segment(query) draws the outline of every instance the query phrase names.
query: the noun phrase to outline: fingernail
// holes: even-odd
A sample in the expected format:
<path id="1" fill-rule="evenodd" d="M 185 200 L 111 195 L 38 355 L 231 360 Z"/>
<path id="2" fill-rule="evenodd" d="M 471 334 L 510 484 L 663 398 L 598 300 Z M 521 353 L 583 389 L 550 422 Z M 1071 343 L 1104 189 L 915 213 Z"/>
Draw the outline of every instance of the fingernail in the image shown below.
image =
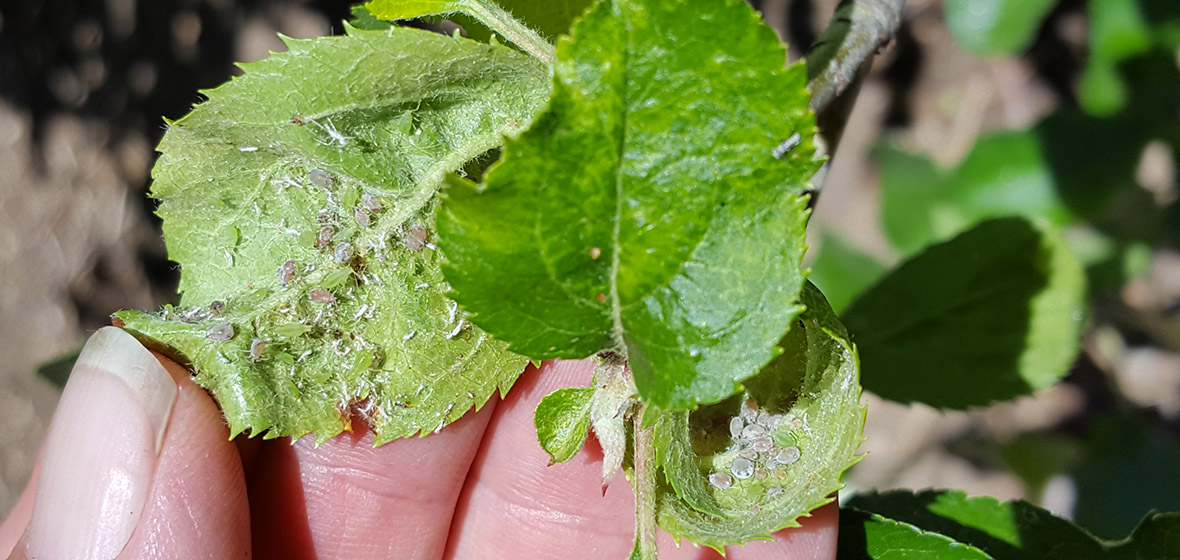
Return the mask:
<path id="1" fill-rule="evenodd" d="M 111 559 L 118 555 L 129 539 L 146 504 L 166 428 L 177 393 L 176 384 L 152 354 L 127 332 L 108 326 L 95 333 L 85 345 L 73 369 L 47 432 L 31 521 L 22 540 L 26 558 L 48 559 Z"/>

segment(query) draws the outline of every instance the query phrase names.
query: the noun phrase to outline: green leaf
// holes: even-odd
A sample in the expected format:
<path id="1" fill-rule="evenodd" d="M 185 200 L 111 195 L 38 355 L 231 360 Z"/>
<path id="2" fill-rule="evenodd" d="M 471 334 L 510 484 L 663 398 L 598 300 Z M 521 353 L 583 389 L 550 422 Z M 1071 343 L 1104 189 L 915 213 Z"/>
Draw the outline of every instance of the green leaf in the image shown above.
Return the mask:
<path id="1" fill-rule="evenodd" d="M 855 496 L 847 505 L 858 510 L 874 513 L 895 521 L 909 524 L 929 534 L 935 534 L 983 551 L 997 560 L 1029 560 L 1103 558 L 1105 551 L 1103 543 L 1069 521 L 1058 518 L 1043 509 L 1023 501 L 1000 502 L 993 497 L 967 497 L 963 491 L 945 491 L 927 490 L 917 493 L 899 491 Z M 849 538 L 856 539 L 855 535 L 847 535 L 842 524 L 840 548 Z M 847 509 L 840 513 L 843 520 Z"/>
<path id="2" fill-rule="evenodd" d="M 656 425 L 655 444 L 668 485 L 662 486 L 658 503 L 659 526 L 677 538 L 686 537 L 695 543 L 721 550 L 723 546 L 764 538 L 778 529 L 797 526 L 797 518 L 830 501 L 832 494 L 842 487 L 841 474 L 860 458 L 855 453 L 861 442 L 865 410 L 860 406 L 856 350 L 821 293 L 812 284 L 806 284 L 801 300 L 807 309 L 780 343 L 785 351 L 748 383 L 744 394 L 693 412 L 667 412 Z"/>
<path id="3" fill-rule="evenodd" d="M 181 306 L 153 316 L 130 311 L 118 314 L 129 330 L 166 347 L 190 364 L 197 381 L 214 392 L 234 433 L 301 436 L 313 431 L 321 442 L 346 429 L 354 412 L 372 424 L 376 443 L 435 430 L 483 404 L 495 390 L 507 391 L 526 362 L 468 323 L 456 304 L 445 297 L 446 287 L 430 237 L 437 190 L 443 176 L 500 144 L 502 135 L 518 132 L 545 103 L 548 77 L 544 66 L 514 50 L 410 29 L 374 32 L 349 29 L 349 36 L 287 41 L 289 51 L 243 67 L 245 75 L 206 93 L 210 99 L 172 125 L 158 148 L 163 153 L 154 169 L 153 196 L 159 198 L 169 256 L 181 265 Z"/>
<path id="4" fill-rule="evenodd" d="M 567 388 L 559 389 L 545 396 L 539 404 L 535 412 L 535 425 L 540 446 L 551 456 L 551 464 L 568 461 L 581 449 L 586 439 L 590 423 L 590 406 L 594 388 Z"/>
<path id="5" fill-rule="evenodd" d="M 873 257 L 836 235 L 825 231 L 821 236 L 817 258 L 811 265 L 811 272 L 808 279 L 821 290 L 834 310 L 839 313 L 859 294 L 887 272 L 887 268 Z"/>
<path id="6" fill-rule="evenodd" d="M 911 524 L 895 520 L 873 513 L 853 508 L 843 508 L 840 513 L 839 526 L 839 540 L 837 548 L 837 560 L 989 560 L 993 557 L 974 547 L 957 542 L 945 536 L 924 530 Z"/>
<path id="7" fill-rule="evenodd" d="M 819 164 L 813 160 L 814 117 L 806 110 L 805 69 L 799 64 L 784 69 L 784 52 L 776 36 L 745 3 L 734 0 L 687 1 L 618 0 L 599 3 L 574 28 L 573 37 L 559 42 L 551 105 L 522 138 L 508 141 L 504 157 L 478 189 L 466 181 L 453 180 L 438 219 L 441 247 L 449 261 L 444 270 L 455 298 L 471 312 L 473 321 L 532 358 L 581 358 L 605 349 L 625 353 L 641 397 L 662 409 L 685 409 L 726 398 L 777 353 L 776 344 L 800 309 L 794 304 L 804 279 L 800 270 L 806 216 L 804 187 Z M 796 135 L 800 143 L 777 160 L 775 149 Z M 688 37 L 710 37 L 709 41 L 684 41 Z"/>
<path id="8" fill-rule="evenodd" d="M 457 13 L 467 15 L 480 23 L 546 63 L 553 62 L 553 47 L 548 41 L 534 30 L 519 20 L 492 0 L 370 0 L 364 7 L 375 17 L 388 20 L 410 19 L 432 15 L 447 15 Z M 549 8 L 541 11 L 551 15 L 553 20 L 544 20 L 547 25 L 560 25 L 558 14 L 566 14 L 566 10 Z M 568 16 L 572 19 L 577 13 Z"/>
<path id="9" fill-rule="evenodd" d="M 996 560 L 1055 560 L 1100 559 L 1122 560 L 1175 559 L 1180 556 L 1180 513 L 1148 513 L 1129 536 L 1116 540 L 1101 540 L 1067 520 L 1056 517 L 1044 509 L 1020 500 L 1001 502 L 991 497 L 967 497 L 963 491 L 926 490 L 918 493 L 899 491 L 855 496 L 842 511 L 839 548 L 841 558 L 888 558 L 908 554 L 910 558 L 940 548 L 915 541 L 890 543 L 880 546 L 874 555 L 845 555 L 846 550 L 853 549 L 875 530 L 866 524 L 863 531 L 855 525 L 862 519 L 887 520 L 915 527 L 925 534 L 950 539 L 962 547 L 974 547 L 985 552 Z"/>
<path id="10" fill-rule="evenodd" d="M 952 199 L 966 218 L 974 223 L 987 218 L 1014 215 L 1039 216 L 1059 225 L 1072 221 L 1073 217 L 1060 198 L 1051 172 L 1044 157 L 1038 137 L 1031 130 L 1001 132 L 981 137 L 952 176 Z"/>
<path id="11" fill-rule="evenodd" d="M 1095 0 L 1087 4 L 1087 20 L 1089 24 L 1089 56 L 1079 89 L 1079 100 L 1082 107 L 1087 113 L 1097 116 L 1109 116 L 1115 114 L 1125 106 L 1127 99 L 1127 87 L 1118 71 L 1118 63 L 1145 52 L 1151 47 L 1152 33 L 1145 21 L 1138 0 Z"/>
<path id="12" fill-rule="evenodd" d="M 969 51 L 979 56 L 992 55 L 1015 55 L 1026 49 L 1032 42 L 1044 18 L 1056 4 L 1057 0 L 947 0 L 944 7 L 948 27 L 957 41 Z"/>
<path id="13" fill-rule="evenodd" d="M 865 375 L 865 387 L 886 398 L 902 402 L 919 401 L 933 406 L 959 409 L 1025 394 L 1051 385 L 1067 372 L 1076 354 L 1085 314 L 1085 287 L 1082 269 L 1062 240 L 1050 227 L 1021 218 L 1004 218 L 987 221 L 949 241 L 933 246 L 907 261 L 858 298 L 842 316 L 860 350 Z"/>
<path id="14" fill-rule="evenodd" d="M 1120 560 L 1175 560 L 1180 557 L 1180 513 L 1149 513 L 1140 523 L 1131 535 L 1123 541 L 1116 544 L 1110 557 Z"/>
<path id="15" fill-rule="evenodd" d="M 365 6 L 376 11 L 379 17 L 390 19 L 405 19 L 424 16 L 474 12 L 482 5 L 496 4 L 501 6 L 513 16 L 550 39 L 554 39 L 563 34 L 567 34 L 574 21 L 592 4 L 594 0 L 566 0 L 557 2 L 550 0 L 502 0 L 497 2 L 464 0 L 372 0 Z"/>
<path id="16" fill-rule="evenodd" d="M 904 254 L 913 254 L 933 241 L 948 237 L 968 226 L 967 219 L 953 203 L 950 197 L 951 183 L 930 159 L 884 143 L 873 150 L 872 157 L 880 167 L 881 181 L 881 216 L 882 226 L 891 243 Z"/>
<path id="17" fill-rule="evenodd" d="M 1144 423 L 1142 419 L 1129 415 L 1124 417 L 1098 418 L 1085 438 L 1083 456 L 1071 473 L 1076 489 L 1073 519 L 1099 537 L 1116 538 L 1130 532 L 1144 512 L 1150 509 L 1180 512 L 1180 485 L 1176 485 L 1176 471 L 1180 461 L 1180 444 L 1175 435 Z"/>

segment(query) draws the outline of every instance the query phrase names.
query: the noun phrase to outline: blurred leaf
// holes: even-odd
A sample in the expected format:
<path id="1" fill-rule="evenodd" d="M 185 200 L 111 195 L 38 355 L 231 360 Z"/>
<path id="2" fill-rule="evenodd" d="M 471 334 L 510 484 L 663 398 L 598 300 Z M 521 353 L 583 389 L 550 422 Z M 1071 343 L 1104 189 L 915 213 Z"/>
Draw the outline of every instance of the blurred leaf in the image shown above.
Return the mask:
<path id="1" fill-rule="evenodd" d="M 834 234 L 826 231 L 822 233 L 816 260 L 812 263 L 809 280 L 821 290 L 836 313 L 841 313 L 853 299 L 883 275 L 888 269 L 873 257 Z"/>
<path id="2" fill-rule="evenodd" d="M 66 384 L 82 348 L 80 346 L 74 349 L 41 364 L 37 368 L 36 372 L 41 377 L 57 388 L 62 389 Z"/>
<path id="3" fill-rule="evenodd" d="M 1089 31 L 1089 59 L 1083 74 L 1079 95 L 1081 106 L 1089 113 L 1096 116 L 1111 116 L 1123 108 L 1127 98 L 1127 88 L 1117 69 L 1119 62 L 1147 51 L 1151 46 L 1152 34 L 1144 20 L 1137 0 L 1090 0 L 1087 4 Z"/>
<path id="4" fill-rule="evenodd" d="M 1074 520 L 1100 537 L 1118 538 L 1131 530 L 1140 516 L 1149 509 L 1180 512 L 1180 486 L 1177 482 L 1177 470 L 1180 465 L 1180 444 L 1175 437 L 1128 416 L 1119 418 L 1107 418 L 1097 423 L 1088 435 L 1083 458 L 1073 472 L 1077 494 L 1074 512 Z"/>
<path id="5" fill-rule="evenodd" d="M 991 560 L 991 556 L 973 546 L 965 545 L 945 536 L 910 524 L 858 509 L 845 507 L 840 511 L 837 553 L 836 560 Z"/>
<path id="6" fill-rule="evenodd" d="M 863 385 L 883 397 L 902 402 L 920 401 L 932 406 L 960 409 L 1010 398 L 1047 387 L 1063 376 L 1074 360 L 1085 313 L 1085 286 L 1081 266 L 1052 228 L 1020 217 L 989 220 L 949 241 L 931 247 L 907 261 L 859 297 L 843 316 L 859 348 L 864 370 Z"/>
<path id="7" fill-rule="evenodd" d="M 1056 4 L 1058 0 L 945 0 L 944 9 L 948 27 L 955 39 L 970 52 L 977 55 L 1013 55 L 1022 52 L 1031 44 L 1044 18 Z"/>
<path id="8" fill-rule="evenodd" d="M 1124 119 L 1103 119 L 1091 117 L 1074 109 L 1062 109 L 1051 115 L 1036 126 L 1035 131 L 1061 200 L 1073 214 L 1083 217 L 1089 217 L 1104 211 L 1107 204 L 1117 191 L 1134 186 L 1134 173 L 1145 139 L 1142 127 Z"/>
<path id="9" fill-rule="evenodd" d="M 950 183 L 930 159 L 883 143 L 873 150 L 872 157 L 880 167 L 882 224 L 885 232 L 894 246 L 904 254 L 912 254 L 935 240 L 952 235 L 967 225 L 967 220 L 951 202 L 950 193 Z"/>
<path id="10" fill-rule="evenodd" d="M 952 196 L 963 215 L 973 222 L 987 218 L 1011 215 L 1041 216 L 1058 225 L 1066 223 L 1072 218 L 1058 196 L 1051 173 L 1047 166 L 1037 137 L 1027 130 L 1002 132 L 981 137 L 952 176 Z"/>
<path id="11" fill-rule="evenodd" d="M 1049 480 L 1054 476 L 1066 471 L 1080 457 L 1080 445 L 1076 440 L 1052 434 L 1036 433 L 1025 433 L 1001 446 L 1001 455 L 1007 466 L 1026 484 L 1032 496 L 1040 496 Z"/>
<path id="12" fill-rule="evenodd" d="M 567 387 L 551 392 L 542 399 L 535 411 L 534 421 L 540 446 L 551 456 L 551 463 L 560 463 L 569 460 L 581 449 L 586 439 L 590 423 L 590 404 L 595 388 L 589 387 Z"/>
<path id="13" fill-rule="evenodd" d="M 893 520 L 910 524 L 932 534 L 937 534 L 967 546 L 976 547 L 997 560 L 1044 560 L 1049 559 L 1072 560 L 1103 558 L 1105 545 L 1077 526 L 1025 501 L 1001 502 L 991 497 L 969 497 L 962 491 L 925 490 L 917 493 L 902 491 L 857 495 L 848 502 L 847 507 L 874 513 Z M 841 526 L 840 545 L 844 545 L 846 537 Z M 842 509 L 841 518 L 846 514 Z"/>

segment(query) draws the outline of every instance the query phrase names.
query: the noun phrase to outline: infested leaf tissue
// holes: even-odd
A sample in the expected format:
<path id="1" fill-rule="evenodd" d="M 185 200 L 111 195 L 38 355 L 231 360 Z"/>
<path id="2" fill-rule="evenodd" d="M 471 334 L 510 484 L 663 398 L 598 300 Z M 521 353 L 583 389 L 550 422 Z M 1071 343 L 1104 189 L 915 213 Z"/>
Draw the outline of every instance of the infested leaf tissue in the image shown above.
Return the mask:
<path id="1" fill-rule="evenodd" d="M 634 480 L 638 524 L 635 557 L 654 557 L 654 524 L 675 536 L 718 549 L 766 537 L 831 500 L 862 439 L 858 349 L 803 267 L 809 180 L 820 166 L 804 65 L 785 65 L 786 49 L 755 12 L 741 0 L 621 0 L 508 3 L 518 15 L 484 0 L 374 0 L 356 11 L 366 30 L 348 27 L 346 36 L 287 41 L 288 51 L 242 67 L 244 75 L 206 93 L 209 99 L 168 127 L 152 177 L 170 257 L 182 266 L 181 301 L 156 313 L 120 311 L 115 318 L 129 331 L 187 364 L 222 407 L 233 434 L 332 438 L 358 419 L 371 425 L 377 443 L 436 432 L 510 387 L 529 360 L 592 357 L 598 365 L 592 386 L 561 389 L 546 397 L 535 412 L 539 444 L 557 463 L 574 457 L 592 430 L 603 449 L 604 484 L 621 468 Z M 484 41 L 391 25 L 379 20 L 452 16 Z M 853 307 L 864 325 L 876 325 L 870 298 Z"/>

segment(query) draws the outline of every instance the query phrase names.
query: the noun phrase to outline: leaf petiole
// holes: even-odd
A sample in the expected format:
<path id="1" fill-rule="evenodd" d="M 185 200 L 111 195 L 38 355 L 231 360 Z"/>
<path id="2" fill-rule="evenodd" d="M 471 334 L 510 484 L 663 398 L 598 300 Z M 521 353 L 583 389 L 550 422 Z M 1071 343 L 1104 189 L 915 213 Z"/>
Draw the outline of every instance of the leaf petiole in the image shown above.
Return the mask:
<path id="1" fill-rule="evenodd" d="M 643 428 L 643 417 L 647 405 L 642 405 L 633 416 L 634 444 L 634 477 L 633 486 L 635 495 L 636 515 L 636 543 L 630 558 L 636 560 L 655 560 L 657 556 L 655 499 L 656 499 L 656 479 L 657 471 L 655 463 L 654 427 Z"/>
<path id="2" fill-rule="evenodd" d="M 556 59 L 555 47 L 539 34 L 514 17 L 508 12 L 494 3 L 477 0 L 463 0 L 462 4 L 468 13 L 525 51 L 548 65 L 553 63 Z"/>

